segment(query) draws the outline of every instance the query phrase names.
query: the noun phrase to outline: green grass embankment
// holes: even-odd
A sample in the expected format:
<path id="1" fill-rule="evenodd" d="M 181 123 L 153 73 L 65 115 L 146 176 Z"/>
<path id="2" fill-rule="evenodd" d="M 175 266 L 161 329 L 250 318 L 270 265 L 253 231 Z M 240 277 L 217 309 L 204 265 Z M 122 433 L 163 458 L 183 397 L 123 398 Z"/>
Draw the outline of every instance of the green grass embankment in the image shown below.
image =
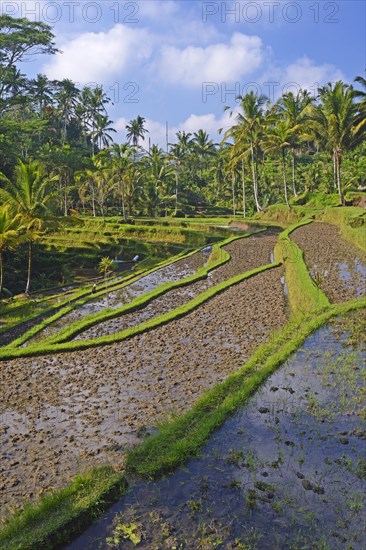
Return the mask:
<path id="1" fill-rule="evenodd" d="M 79 290 L 73 298 L 68 297 L 64 301 L 44 310 L 43 313 L 47 312 L 57 307 L 58 311 L 53 315 L 42 321 L 27 331 L 22 335 L 8 344 L 7 348 L 14 348 L 19 347 L 42 330 L 46 328 L 54 322 L 73 310 L 112 291 L 121 289 L 158 270 L 172 264 L 197 252 L 198 251 L 183 252 L 172 258 L 165 260 L 152 268 L 148 269 L 139 269 L 132 274 L 128 274 L 123 280 L 113 281 L 108 282 L 107 289 L 104 282 L 100 283 L 101 289 L 93 294 L 91 292 L 92 288 L 91 284 Z"/>
<path id="2" fill-rule="evenodd" d="M 113 503 L 122 496 L 127 486 L 124 476 L 116 472 L 110 467 L 100 467 L 75 477 L 71 484 L 63 489 L 52 492 L 42 498 L 38 504 L 34 505 L 30 504 L 26 505 L 23 511 L 15 514 L 0 532 L 0 548 L 7 550 L 43 549 L 42 550 L 58 548 L 69 542 Z"/>
<path id="3" fill-rule="evenodd" d="M 326 208 L 321 217 L 321 221 L 337 225 L 340 229 L 341 235 L 344 239 L 360 248 L 364 251 L 366 251 L 366 212 L 363 208 L 357 207 L 340 207 L 336 208 Z"/>
<path id="4" fill-rule="evenodd" d="M 313 313 L 327 308 L 330 304 L 329 300 L 319 287 L 315 283 L 311 277 L 306 266 L 301 248 L 293 241 L 290 238 L 290 233 L 297 228 L 312 222 L 312 220 L 304 220 L 302 222 L 292 225 L 280 234 L 274 253 L 276 261 L 283 261 L 285 264 L 285 277 L 291 310 L 294 315 L 299 315 Z"/>

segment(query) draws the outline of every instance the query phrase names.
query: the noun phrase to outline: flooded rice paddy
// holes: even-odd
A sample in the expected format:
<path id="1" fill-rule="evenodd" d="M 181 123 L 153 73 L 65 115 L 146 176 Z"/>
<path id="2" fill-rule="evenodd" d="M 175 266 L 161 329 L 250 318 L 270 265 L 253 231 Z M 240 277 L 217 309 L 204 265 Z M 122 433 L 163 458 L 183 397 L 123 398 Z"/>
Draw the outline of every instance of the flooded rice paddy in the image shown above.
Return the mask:
<path id="1" fill-rule="evenodd" d="M 153 549 L 258 549 L 262 550 L 305 549 L 363 549 L 366 545 L 365 521 L 366 469 L 365 342 L 360 331 L 352 340 L 352 323 L 348 320 L 339 320 L 319 330 L 309 338 L 281 369 L 271 376 L 246 406 L 225 423 L 204 448 L 201 458 L 190 460 L 186 467 L 170 477 L 154 483 L 133 480 L 128 494 L 67 550 L 129 548 L 139 547 Z M 359 325 L 362 313 L 352 317 Z"/>

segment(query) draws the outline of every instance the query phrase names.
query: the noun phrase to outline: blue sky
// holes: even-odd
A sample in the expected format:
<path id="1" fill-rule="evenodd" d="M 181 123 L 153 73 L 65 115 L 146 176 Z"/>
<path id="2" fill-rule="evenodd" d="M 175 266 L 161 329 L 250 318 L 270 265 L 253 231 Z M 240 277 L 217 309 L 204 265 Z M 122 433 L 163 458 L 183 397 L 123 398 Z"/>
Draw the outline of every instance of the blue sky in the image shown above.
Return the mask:
<path id="1" fill-rule="evenodd" d="M 284 91 L 305 87 L 315 93 L 316 86 L 341 79 L 350 82 L 365 71 L 365 4 L 362 0 L 314 1 L 301 0 L 211 1 L 136 0 L 130 1 L 108 0 L 91 1 L 87 0 L 0 0 L 1 13 L 41 20 L 53 26 L 57 45 L 64 53 L 51 57 L 41 57 L 23 64 L 22 70 L 30 75 L 41 73 L 52 79 L 70 78 L 81 85 L 94 83 L 103 84 L 115 104 L 108 109 L 118 133 L 116 141 L 125 141 L 124 129 L 127 122 L 138 115 L 145 117 L 152 141 L 164 146 L 166 120 L 169 125 L 169 141 L 174 141 L 175 131 L 182 130 L 193 132 L 203 127 L 216 141 L 218 128 L 231 125 L 223 106 L 235 104 L 235 96 L 253 88 L 275 99 Z"/>

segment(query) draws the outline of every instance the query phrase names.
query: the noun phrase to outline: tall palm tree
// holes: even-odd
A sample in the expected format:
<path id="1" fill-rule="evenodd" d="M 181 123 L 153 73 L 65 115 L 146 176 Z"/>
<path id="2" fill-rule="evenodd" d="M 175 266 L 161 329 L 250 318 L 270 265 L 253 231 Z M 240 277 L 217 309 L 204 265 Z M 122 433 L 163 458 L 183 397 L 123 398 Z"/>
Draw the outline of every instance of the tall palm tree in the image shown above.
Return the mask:
<path id="1" fill-rule="evenodd" d="M 57 101 L 57 113 L 61 120 L 61 142 L 63 146 L 66 143 L 67 139 L 67 129 L 75 116 L 76 118 L 76 109 L 78 102 L 80 91 L 70 79 L 63 79 L 62 81 L 58 81 L 55 83 L 58 89 L 55 97 Z"/>
<path id="2" fill-rule="evenodd" d="M 366 125 L 366 79 L 361 76 L 356 76 L 355 81 L 363 87 L 363 90 L 354 90 L 355 97 L 361 99 L 357 104 L 358 113 L 356 117 L 356 133 L 359 134 L 364 133 L 364 129 Z"/>
<path id="3" fill-rule="evenodd" d="M 38 74 L 36 78 L 31 80 L 29 84 L 33 100 L 37 106 L 40 118 L 44 118 L 44 111 L 47 105 L 52 105 L 53 101 L 53 97 L 52 84 L 45 75 Z"/>
<path id="4" fill-rule="evenodd" d="M 186 153 L 180 144 L 176 143 L 177 144 L 172 144 L 170 150 L 168 158 L 172 161 L 174 167 L 176 184 L 175 189 L 175 208 L 174 213 L 177 214 L 178 208 L 178 202 L 179 182 L 182 165 L 183 162 L 186 157 Z"/>
<path id="5" fill-rule="evenodd" d="M 115 143 L 110 147 L 111 157 L 111 166 L 113 177 L 119 189 L 121 196 L 121 201 L 123 220 L 126 221 L 126 205 L 125 196 L 126 194 L 125 189 L 126 179 L 131 176 L 131 173 L 133 169 L 132 162 L 132 151 L 127 144 L 122 144 L 120 145 Z"/>
<path id="6" fill-rule="evenodd" d="M 0 189 L 0 199 L 13 205 L 14 207 L 22 216 L 23 223 L 26 229 L 26 236 L 28 243 L 28 260 L 27 279 L 25 293 L 29 292 L 31 279 L 33 243 L 39 238 L 46 223 L 47 203 L 52 196 L 49 190 L 50 184 L 56 177 L 51 178 L 47 175 L 44 165 L 37 161 L 30 161 L 26 163 L 20 161 L 15 169 L 15 174 L 14 181 L 9 180 L 6 176 L 0 173 L 0 179 L 6 182 L 6 189 Z"/>
<path id="7" fill-rule="evenodd" d="M 295 151 L 299 145 L 299 140 L 301 135 L 304 131 L 306 123 L 308 119 L 309 109 L 313 101 L 308 91 L 300 90 L 295 96 L 291 91 L 280 98 L 277 103 L 277 108 L 282 120 L 284 120 L 290 132 L 289 136 L 291 140 L 292 181 L 294 197 L 297 197 L 296 180 L 296 164 Z"/>
<path id="8" fill-rule="evenodd" d="M 359 143 L 364 127 L 357 126 L 357 118 L 358 107 L 354 100 L 355 96 L 354 89 L 341 81 L 337 81 L 334 85 L 330 83 L 319 89 L 319 96 L 321 103 L 315 106 L 312 110 L 311 117 L 312 121 L 310 130 L 317 141 L 322 144 L 328 147 L 332 152 L 334 163 L 338 194 L 342 204 L 345 205 L 345 201 L 342 188 L 341 169 L 341 163 L 344 152 L 353 148 Z"/>
<path id="9" fill-rule="evenodd" d="M 235 151 L 240 151 L 239 160 L 246 157 L 249 153 L 251 161 L 254 198 L 257 211 L 263 210 L 259 203 L 258 192 L 258 171 L 257 167 L 258 161 L 258 149 L 262 139 L 264 124 L 264 106 L 267 101 L 267 97 L 263 95 L 258 96 L 252 91 L 243 96 L 238 96 L 240 113 L 239 111 L 236 116 L 236 124 L 225 133 L 224 139 L 231 136 L 235 142 L 234 147 Z M 226 111 L 230 107 L 225 107 Z"/>
<path id="10" fill-rule="evenodd" d="M 192 148 L 193 152 L 197 155 L 199 161 L 200 171 L 200 178 L 202 182 L 203 176 L 203 169 L 206 158 L 215 156 L 218 153 L 212 139 L 210 139 L 208 133 L 200 128 L 198 132 L 194 132 L 194 136 L 192 140 Z"/>
<path id="11" fill-rule="evenodd" d="M 171 166 L 169 166 L 168 158 L 163 151 L 157 145 L 153 145 L 148 155 L 143 158 L 143 162 L 146 167 L 146 183 L 144 191 L 146 200 L 147 200 L 148 212 L 151 216 L 157 215 L 158 208 L 162 203 L 166 203 L 171 199 L 169 191 L 169 185 L 173 171 Z"/>
<path id="12" fill-rule="evenodd" d="M 140 137 L 143 141 L 145 138 L 145 133 L 148 133 L 148 130 L 144 126 L 146 122 L 144 118 L 138 115 L 136 119 L 131 120 L 129 124 L 126 125 L 126 129 L 127 131 L 126 136 L 129 143 L 132 143 L 133 147 L 137 149 L 138 148 L 138 144 Z"/>
<path id="13" fill-rule="evenodd" d="M 16 213 L 15 208 L 9 203 L 0 205 L 0 297 L 3 289 L 3 256 L 5 251 L 17 247 L 22 241 L 22 235 L 21 233 L 23 228 L 21 215 Z"/>
<path id="14" fill-rule="evenodd" d="M 264 148 L 265 152 L 279 152 L 282 159 L 282 165 L 283 181 L 285 201 L 288 208 L 290 209 L 287 186 L 286 173 L 286 153 L 293 143 L 292 137 L 293 138 L 294 129 L 289 126 L 289 122 L 286 120 L 279 120 L 274 112 L 270 118 L 271 122 L 268 125 L 264 140 Z"/>
<path id="15" fill-rule="evenodd" d="M 114 122 L 110 121 L 107 115 L 96 114 L 95 119 L 95 126 L 94 130 L 91 135 L 94 142 L 98 144 L 99 151 L 104 147 L 108 147 L 113 140 L 112 135 L 111 137 L 110 132 L 115 132 L 117 131 L 110 125 Z"/>

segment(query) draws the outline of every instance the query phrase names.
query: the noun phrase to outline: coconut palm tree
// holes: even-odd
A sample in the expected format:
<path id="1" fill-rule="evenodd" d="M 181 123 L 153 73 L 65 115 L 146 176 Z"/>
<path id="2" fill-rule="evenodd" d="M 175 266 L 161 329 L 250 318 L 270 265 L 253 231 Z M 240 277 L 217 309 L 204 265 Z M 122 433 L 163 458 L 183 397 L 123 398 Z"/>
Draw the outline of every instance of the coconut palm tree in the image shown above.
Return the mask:
<path id="1" fill-rule="evenodd" d="M 107 256 L 106 257 L 102 257 L 102 258 L 99 263 L 98 268 L 99 272 L 103 274 L 105 281 L 106 288 L 107 290 L 107 285 L 108 277 L 113 273 L 114 261 Z"/>
<path id="2" fill-rule="evenodd" d="M 63 79 L 62 81 L 58 81 L 55 83 L 58 89 L 57 93 L 54 95 L 57 102 L 57 113 L 61 120 L 61 142 L 63 146 L 67 140 L 67 131 L 68 127 L 76 115 L 76 109 L 80 95 L 80 91 L 70 79 Z"/>
<path id="3" fill-rule="evenodd" d="M 363 90 L 355 90 L 355 97 L 361 99 L 357 104 L 358 113 L 356 117 L 356 133 L 360 135 L 364 133 L 364 131 L 366 124 L 366 79 L 361 76 L 356 76 L 355 81 L 363 87 Z"/>
<path id="4" fill-rule="evenodd" d="M 22 235 L 22 218 L 20 214 L 17 214 L 14 208 L 10 203 L 0 205 L 0 297 L 3 289 L 3 255 L 6 250 L 12 249 L 21 244 L 23 236 Z"/>
<path id="5" fill-rule="evenodd" d="M 281 119 L 285 121 L 288 128 L 291 133 L 287 136 L 291 139 L 291 150 L 292 178 L 293 192 L 295 197 L 297 196 L 296 181 L 296 161 L 295 152 L 299 145 L 300 136 L 304 132 L 306 123 L 308 119 L 311 105 L 313 101 L 308 91 L 300 90 L 296 96 L 291 92 L 284 95 L 279 99 L 276 106 L 280 115 Z"/>
<path id="6" fill-rule="evenodd" d="M 286 153 L 288 149 L 290 149 L 293 143 L 293 134 L 295 130 L 289 126 L 289 122 L 286 120 L 278 120 L 278 116 L 274 113 L 269 118 L 270 122 L 267 127 L 264 139 L 264 152 L 280 153 L 282 161 L 283 184 L 284 188 L 284 194 L 286 205 L 290 210 L 290 203 L 289 205 L 286 174 Z"/>
<path id="7" fill-rule="evenodd" d="M 115 132 L 117 131 L 110 125 L 114 122 L 110 121 L 107 115 L 96 114 L 95 119 L 95 125 L 94 130 L 91 135 L 93 141 L 98 144 L 99 151 L 104 147 L 108 147 L 113 140 L 112 135 L 111 137 L 110 132 Z"/>
<path id="8" fill-rule="evenodd" d="M 33 243 L 40 237 L 43 229 L 46 225 L 46 216 L 48 211 L 47 202 L 51 199 L 52 195 L 49 190 L 51 182 L 55 181 L 55 177 L 50 178 L 46 172 L 44 165 L 37 161 L 30 161 L 26 163 L 20 161 L 15 169 L 15 174 L 14 181 L 9 180 L 4 174 L 0 174 L 0 179 L 6 183 L 6 189 L 0 189 L 0 200 L 11 204 L 17 212 L 21 214 L 26 231 L 25 235 L 28 242 L 28 260 L 27 279 L 25 293 L 29 293 L 31 279 Z"/>
<path id="9" fill-rule="evenodd" d="M 210 139 L 208 133 L 200 128 L 197 132 L 194 133 L 192 141 L 192 150 L 197 156 L 199 161 L 200 173 L 200 179 L 203 183 L 203 169 L 205 162 L 207 158 L 215 156 L 218 153 L 212 139 Z"/>
<path id="10" fill-rule="evenodd" d="M 111 155 L 111 168 L 113 176 L 112 176 L 117 185 L 120 192 L 123 220 L 126 221 L 126 207 L 125 194 L 126 186 L 125 186 L 127 178 L 130 177 L 133 169 L 132 160 L 133 151 L 129 148 L 127 144 L 123 144 L 119 145 L 114 143 L 110 149 Z"/>
<path id="11" fill-rule="evenodd" d="M 240 111 L 236 115 L 236 124 L 225 133 L 224 139 L 230 137 L 234 139 L 234 153 L 239 152 L 238 160 L 241 160 L 249 155 L 251 159 L 254 198 L 257 211 L 261 211 L 262 209 L 259 203 L 258 192 L 258 151 L 262 138 L 264 126 L 264 106 L 267 101 L 267 97 L 263 95 L 258 96 L 252 91 L 243 96 L 238 96 L 237 99 L 240 102 L 239 107 Z M 230 107 L 225 107 L 226 111 Z"/>
<path id="12" fill-rule="evenodd" d="M 354 89 L 341 81 L 337 81 L 334 85 L 330 83 L 319 89 L 319 96 L 321 103 L 315 106 L 312 110 L 310 131 L 318 143 L 325 145 L 328 149 L 332 151 L 338 193 L 341 203 L 345 206 L 345 201 L 342 188 L 341 169 L 342 157 L 345 151 L 350 150 L 358 144 L 362 135 L 364 126 L 357 126 L 357 118 L 358 108 L 355 102 L 355 93 Z"/>
<path id="13" fill-rule="evenodd" d="M 177 214 L 178 208 L 178 202 L 179 182 L 182 165 L 186 157 L 186 153 L 180 144 L 176 143 L 177 144 L 172 144 L 170 150 L 168 158 L 172 161 L 174 167 L 176 184 L 175 189 L 175 208 L 174 213 Z"/>
<path id="14" fill-rule="evenodd" d="M 143 141 L 145 138 L 145 133 L 148 133 L 148 130 L 144 126 L 146 122 L 144 118 L 138 115 L 136 119 L 131 120 L 129 124 L 126 125 L 126 129 L 127 131 L 126 136 L 129 143 L 131 143 L 136 150 L 138 148 L 138 144 L 140 137 Z"/>

